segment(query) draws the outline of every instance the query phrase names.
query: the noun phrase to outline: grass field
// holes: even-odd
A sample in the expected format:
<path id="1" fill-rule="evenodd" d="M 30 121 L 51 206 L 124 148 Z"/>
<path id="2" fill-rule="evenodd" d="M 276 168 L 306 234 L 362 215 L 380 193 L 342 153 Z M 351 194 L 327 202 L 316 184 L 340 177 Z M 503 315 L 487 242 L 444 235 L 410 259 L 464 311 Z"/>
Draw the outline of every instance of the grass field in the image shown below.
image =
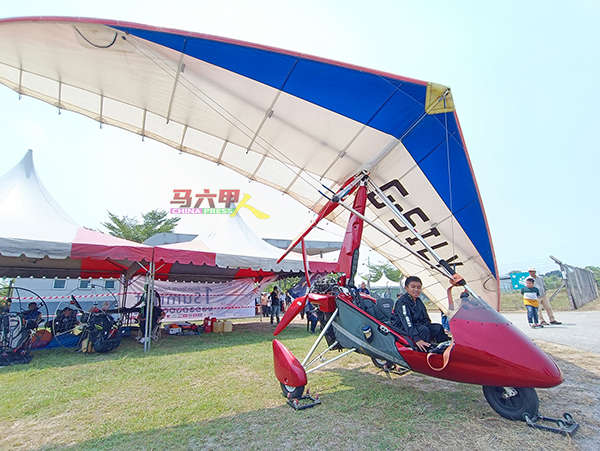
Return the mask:
<path id="1" fill-rule="evenodd" d="M 501 311 L 526 311 L 523 303 L 523 299 L 519 291 L 514 291 L 501 294 Z M 551 303 L 553 310 L 572 310 L 568 299 L 566 289 L 561 289 Z M 548 299 L 553 295 L 555 290 L 548 290 L 547 295 Z"/>
<path id="2" fill-rule="evenodd" d="M 324 404 L 304 411 L 295 411 L 285 403 L 273 371 L 271 346 L 273 327 L 257 319 L 235 323 L 233 333 L 186 336 L 165 336 L 147 353 L 131 338 L 124 340 L 119 348 L 111 353 L 85 355 L 62 349 L 35 351 L 31 364 L 0 368 L 0 449 L 30 450 L 185 450 L 342 449 L 346 450 L 385 449 L 429 450 L 440 449 L 572 450 L 577 448 L 570 439 L 555 434 L 541 433 L 501 418 L 492 411 L 484 400 L 480 387 L 443 381 L 411 373 L 404 376 L 388 375 L 377 370 L 367 357 L 352 355 L 310 375 L 308 386 L 312 393 L 319 393 Z M 315 337 L 307 334 L 305 324 L 297 319 L 279 337 L 293 353 L 303 358 Z"/>

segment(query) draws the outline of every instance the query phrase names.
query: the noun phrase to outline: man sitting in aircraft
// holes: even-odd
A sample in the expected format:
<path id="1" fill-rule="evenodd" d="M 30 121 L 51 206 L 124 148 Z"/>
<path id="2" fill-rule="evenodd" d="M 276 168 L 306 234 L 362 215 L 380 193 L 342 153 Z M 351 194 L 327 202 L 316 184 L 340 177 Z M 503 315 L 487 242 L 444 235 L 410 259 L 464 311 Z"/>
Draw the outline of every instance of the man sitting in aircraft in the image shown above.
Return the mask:
<path id="1" fill-rule="evenodd" d="M 426 353 L 432 347 L 432 343 L 441 343 L 449 340 L 441 324 L 432 323 L 425 307 L 422 301 L 419 297 L 421 293 L 422 283 L 418 277 L 410 276 L 405 281 L 405 285 L 406 293 L 401 296 L 396 302 L 391 318 L 391 323 L 394 328 L 398 329 L 400 333 L 412 339 L 418 349 Z"/>

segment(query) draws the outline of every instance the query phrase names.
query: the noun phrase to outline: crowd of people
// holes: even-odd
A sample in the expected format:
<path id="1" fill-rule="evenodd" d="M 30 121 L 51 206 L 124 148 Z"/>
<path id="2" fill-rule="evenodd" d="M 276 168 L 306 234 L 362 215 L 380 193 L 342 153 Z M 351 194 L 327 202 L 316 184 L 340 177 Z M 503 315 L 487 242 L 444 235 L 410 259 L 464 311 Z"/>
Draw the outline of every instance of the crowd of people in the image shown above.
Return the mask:
<path id="1" fill-rule="evenodd" d="M 280 314 L 283 314 L 291 304 L 292 298 L 289 292 L 281 290 L 276 285 L 272 289 L 271 293 L 266 292 L 262 292 L 260 296 L 260 309 L 261 318 L 270 318 L 270 324 L 274 324 L 275 320 L 278 325 L 280 321 Z"/>

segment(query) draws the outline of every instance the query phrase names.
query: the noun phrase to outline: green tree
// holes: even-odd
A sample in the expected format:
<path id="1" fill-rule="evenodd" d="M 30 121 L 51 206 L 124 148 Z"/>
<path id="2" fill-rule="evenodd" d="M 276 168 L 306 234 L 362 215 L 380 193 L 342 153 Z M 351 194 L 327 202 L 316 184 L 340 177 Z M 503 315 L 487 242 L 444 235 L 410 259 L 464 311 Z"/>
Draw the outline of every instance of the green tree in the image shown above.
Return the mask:
<path id="1" fill-rule="evenodd" d="M 548 289 L 554 289 L 559 287 L 562 283 L 562 275 L 551 274 L 551 275 L 546 274 L 543 277 L 545 284 Z"/>
<path id="2" fill-rule="evenodd" d="M 600 285 L 600 267 L 590 266 L 586 266 L 584 269 L 591 271 L 593 274 L 597 284 Z"/>
<path id="3" fill-rule="evenodd" d="M 402 276 L 402 274 L 400 270 L 394 266 L 390 265 L 392 264 L 385 263 L 383 268 L 382 268 L 385 275 L 389 280 L 394 282 L 399 283 Z"/>
<path id="4" fill-rule="evenodd" d="M 11 304 L 7 302 L 10 294 L 10 290 L 9 288 L 11 284 L 12 279 L 6 278 L 2 278 L 0 281 L 0 312 L 4 312 L 8 310 Z"/>
<path id="5" fill-rule="evenodd" d="M 132 241 L 141 243 L 152 236 L 158 233 L 172 233 L 180 219 L 179 217 L 167 218 L 168 211 L 156 209 L 146 213 L 142 213 L 142 220 L 141 222 L 135 217 L 124 216 L 120 217 L 108 211 L 109 222 L 100 223 L 108 229 L 110 235 Z"/>
<path id="6" fill-rule="evenodd" d="M 542 275 L 545 277 L 554 276 L 561 278 L 562 278 L 562 274 L 560 270 L 555 270 L 548 272 Z"/>
<path id="7" fill-rule="evenodd" d="M 267 287 L 266 291 L 270 293 L 275 285 L 279 288 L 280 292 L 283 291 L 284 293 L 288 290 L 294 287 L 302 278 L 298 276 L 294 276 L 278 280 Z"/>
<path id="8" fill-rule="evenodd" d="M 370 282 L 376 282 L 381 279 L 384 274 L 390 280 L 394 282 L 399 282 L 402 275 L 399 269 L 393 266 L 388 262 L 383 263 L 379 263 L 370 265 L 367 265 L 369 272 L 367 275 L 359 274 L 362 278 Z"/>
<path id="9" fill-rule="evenodd" d="M 360 275 L 363 279 L 369 281 L 367 282 L 372 283 L 376 282 L 382 278 L 383 272 L 379 266 L 380 265 L 374 264 L 372 265 L 367 265 L 368 270 L 368 274 L 360 274 Z"/>

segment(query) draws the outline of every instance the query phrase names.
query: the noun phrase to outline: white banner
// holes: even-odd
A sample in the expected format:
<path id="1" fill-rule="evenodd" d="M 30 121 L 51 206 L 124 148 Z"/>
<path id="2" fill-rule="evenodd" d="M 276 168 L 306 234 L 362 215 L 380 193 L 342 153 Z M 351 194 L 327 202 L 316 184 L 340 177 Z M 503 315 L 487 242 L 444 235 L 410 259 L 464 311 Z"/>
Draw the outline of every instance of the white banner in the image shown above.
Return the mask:
<path id="1" fill-rule="evenodd" d="M 165 322 L 180 321 L 198 321 L 207 317 L 220 319 L 241 318 L 255 317 L 255 300 L 260 297 L 261 290 L 275 280 L 274 276 L 263 279 L 258 285 L 250 278 L 223 283 L 195 283 L 155 281 L 155 290 L 159 293 L 161 300 L 161 307 L 166 315 Z M 126 307 L 133 307 L 139 300 L 144 290 L 144 280 L 140 279 L 130 285 L 127 296 Z"/>

